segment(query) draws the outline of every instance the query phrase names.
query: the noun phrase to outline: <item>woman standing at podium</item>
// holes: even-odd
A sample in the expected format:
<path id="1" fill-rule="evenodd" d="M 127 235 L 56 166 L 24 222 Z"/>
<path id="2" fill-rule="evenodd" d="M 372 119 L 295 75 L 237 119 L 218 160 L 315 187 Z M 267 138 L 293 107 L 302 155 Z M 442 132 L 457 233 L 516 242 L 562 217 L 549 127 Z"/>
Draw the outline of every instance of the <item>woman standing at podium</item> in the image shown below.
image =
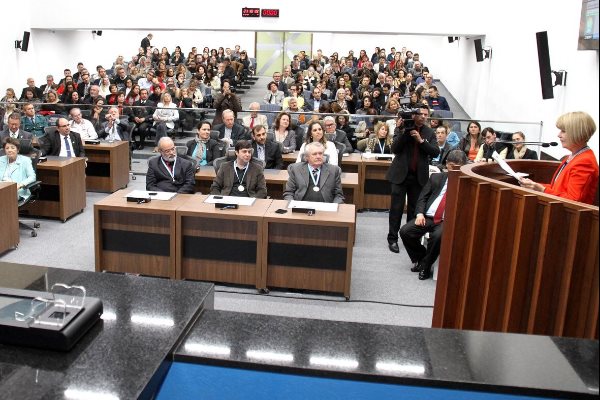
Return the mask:
<path id="1" fill-rule="evenodd" d="M 598 184 L 599 170 L 595 155 L 587 143 L 596 131 L 596 125 L 591 116 L 584 112 L 572 112 L 560 116 L 555 125 L 560 130 L 558 137 L 563 147 L 572 152 L 570 156 L 564 158 L 549 184 L 542 184 L 523 177 L 520 182 L 523 187 L 572 200 L 590 204 L 594 203 Z"/>

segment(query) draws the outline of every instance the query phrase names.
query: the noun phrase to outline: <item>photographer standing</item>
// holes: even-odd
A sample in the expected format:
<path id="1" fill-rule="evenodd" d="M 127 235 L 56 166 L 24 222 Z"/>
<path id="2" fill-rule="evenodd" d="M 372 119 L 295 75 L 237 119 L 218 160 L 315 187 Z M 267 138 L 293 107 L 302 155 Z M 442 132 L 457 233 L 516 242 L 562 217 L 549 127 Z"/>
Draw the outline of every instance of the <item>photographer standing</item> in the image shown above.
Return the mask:
<path id="1" fill-rule="evenodd" d="M 412 111 L 412 119 L 403 120 L 399 117 L 391 150 L 395 157 L 385 177 L 391 182 L 391 202 L 389 218 L 388 246 L 391 252 L 399 253 L 398 240 L 398 232 L 400 228 L 402 216 L 405 205 L 405 199 L 408 198 L 407 211 L 407 222 L 415 218 L 415 208 L 420 192 L 429 179 L 429 157 L 437 157 L 440 151 L 435 143 L 436 139 L 433 130 L 425 125 L 430 112 L 427 106 L 423 105 Z"/>
<path id="2" fill-rule="evenodd" d="M 225 80 L 222 85 L 221 93 L 217 97 L 214 104 L 214 108 L 216 109 L 215 116 L 212 124 L 217 125 L 223 123 L 223 111 L 228 109 L 233 111 L 235 120 L 237 117 L 237 113 L 242 110 L 241 101 L 239 97 L 234 93 L 232 91 L 230 83 L 228 80 Z"/>

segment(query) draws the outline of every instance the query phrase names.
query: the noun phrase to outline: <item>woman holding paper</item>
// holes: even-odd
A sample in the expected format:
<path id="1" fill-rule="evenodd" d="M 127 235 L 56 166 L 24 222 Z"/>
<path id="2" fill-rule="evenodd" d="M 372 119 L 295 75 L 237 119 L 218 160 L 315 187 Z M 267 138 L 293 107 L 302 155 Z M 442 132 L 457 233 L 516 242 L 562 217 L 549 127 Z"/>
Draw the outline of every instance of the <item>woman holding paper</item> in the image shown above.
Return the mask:
<path id="1" fill-rule="evenodd" d="M 563 147 L 571 152 L 570 156 L 564 158 L 549 184 L 541 184 L 526 178 L 519 180 L 522 187 L 539 191 L 572 200 L 590 204 L 594 203 L 598 184 L 599 170 L 597 161 L 593 152 L 587 143 L 596 131 L 596 125 L 591 116 L 584 112 L 572 112 L 560 116 L 555 125 L 560 130 L 558 137 Z"/>

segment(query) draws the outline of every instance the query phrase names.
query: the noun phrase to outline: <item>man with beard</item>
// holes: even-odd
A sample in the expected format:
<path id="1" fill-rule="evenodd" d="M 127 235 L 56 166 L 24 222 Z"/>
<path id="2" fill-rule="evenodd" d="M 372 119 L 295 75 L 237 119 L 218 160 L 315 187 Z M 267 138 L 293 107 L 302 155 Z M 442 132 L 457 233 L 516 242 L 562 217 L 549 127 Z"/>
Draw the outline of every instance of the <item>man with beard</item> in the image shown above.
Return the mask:
<path id="1" fill-rule="evenodd" d="M 146 177 L 146 191 L 157 191 L 183 193 L 193 194 L 195 190 L 194 168 L 192 162 L 183 158 L 177 157 L 177 154 L 174 142 L 168 137 L 162 137 L 158 144 L 160 155 L 152 158 L 148 161 L 148 169 Z"/>

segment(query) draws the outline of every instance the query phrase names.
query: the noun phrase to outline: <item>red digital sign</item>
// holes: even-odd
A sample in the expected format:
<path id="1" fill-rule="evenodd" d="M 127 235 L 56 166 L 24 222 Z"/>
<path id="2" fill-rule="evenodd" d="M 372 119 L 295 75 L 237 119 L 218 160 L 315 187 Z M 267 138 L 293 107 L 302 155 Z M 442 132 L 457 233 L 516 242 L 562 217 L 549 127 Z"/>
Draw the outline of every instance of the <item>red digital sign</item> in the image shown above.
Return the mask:
<path id="1" fill-rule="evenodd" d="M 246 7 L 242 8 L 242 17 L 260 17 L 260 8 L 253 8 Z"/>
<path id="2" fill-rule="evenodd" d="M 262 9 L 261 16 L 264 17 L 279 17 L 279 9 Z"/>

